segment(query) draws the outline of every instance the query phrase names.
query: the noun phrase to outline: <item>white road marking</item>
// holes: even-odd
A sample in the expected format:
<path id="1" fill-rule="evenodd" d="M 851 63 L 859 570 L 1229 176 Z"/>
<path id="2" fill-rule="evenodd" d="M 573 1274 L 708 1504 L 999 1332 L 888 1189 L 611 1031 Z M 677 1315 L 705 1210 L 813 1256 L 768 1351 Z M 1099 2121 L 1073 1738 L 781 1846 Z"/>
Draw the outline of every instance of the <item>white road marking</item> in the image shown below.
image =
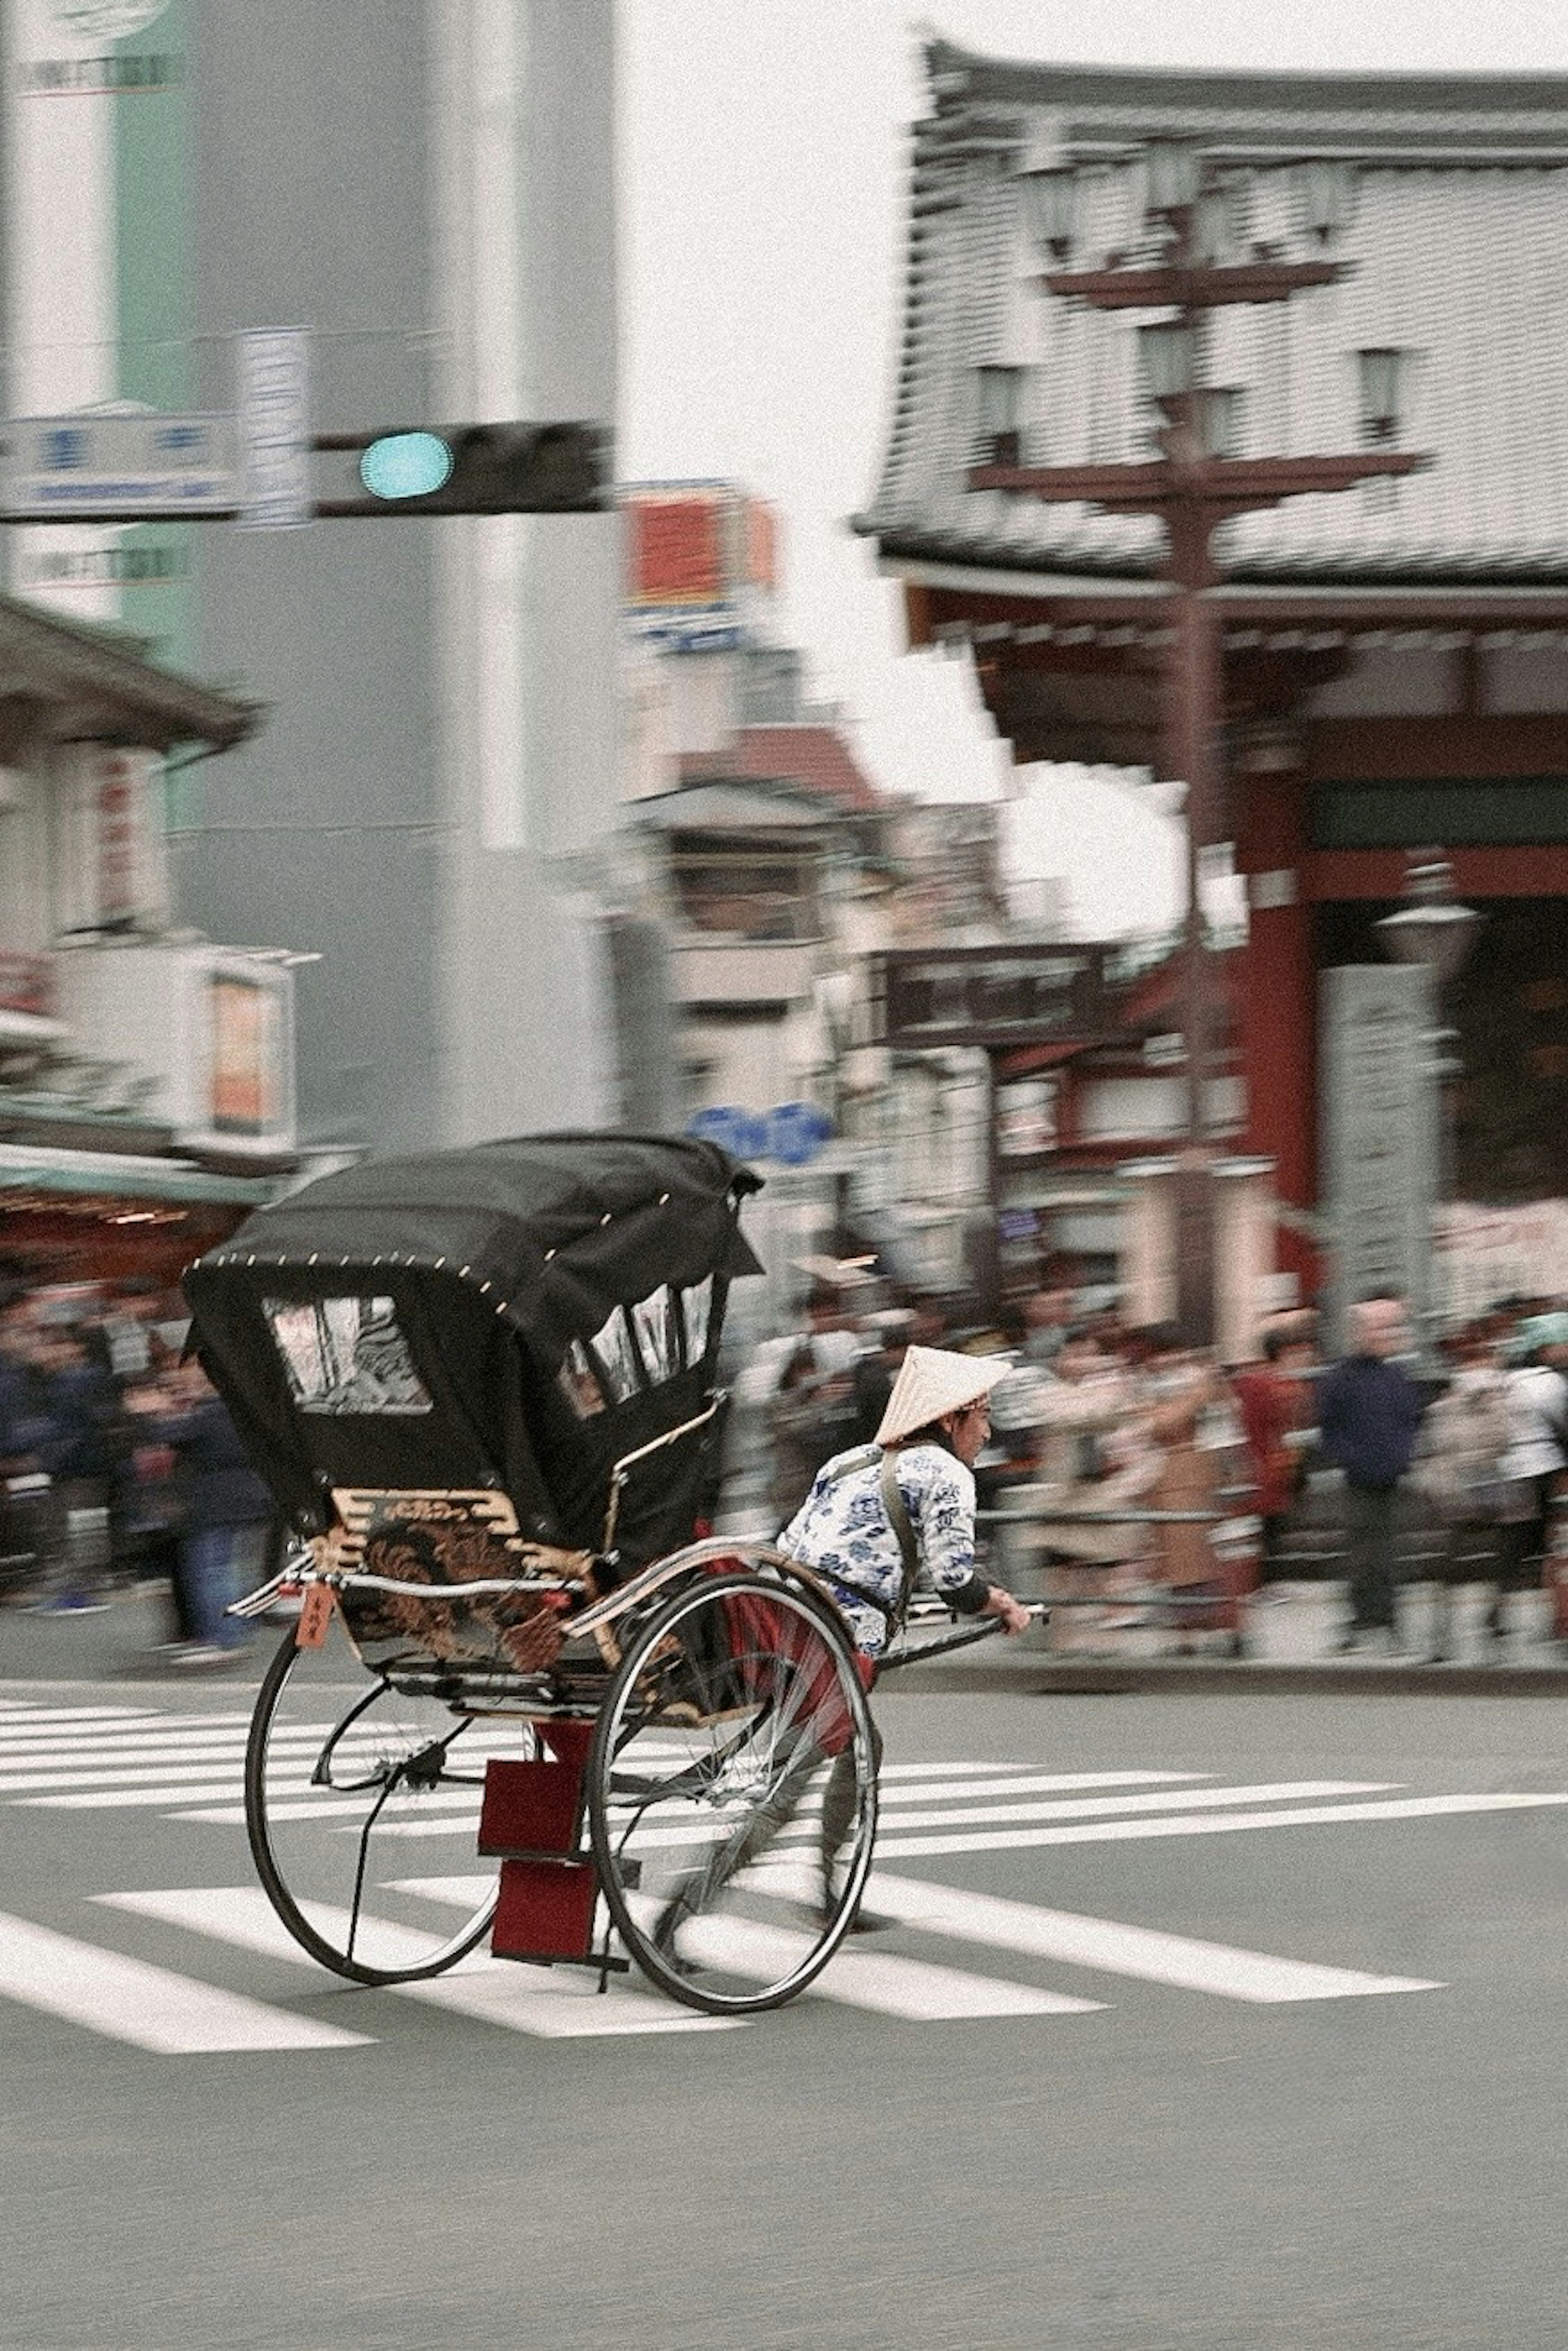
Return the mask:
<path id="1" fill-rule="evenodd" d="M 68 1790 L 96 1787 L 107 1791 L 155 1784 L 177 1799 L 195 1782 L 208 1781 L 230 1761 L 233 1766 L 223 1784 L 228 1787 L 239 1785 L 243 1778 L 243 1755 L 231 1758 L 204 1756 L 194 1761 L 186 1778 L 175 1777 L 181 1759 L 121 1766 L 109 1765 L 89 1770 L 81 1769 L 0 1774 L 0 1794 L 11 1795 L 44 1790 Z M 311 1783 L 302 1757 L 294 1784 L 304 1792 Z"/>
<path id="2" fill-rule="evenodd" d="M 1082 2013 L 1101 2008 L 1101 2003 L 929 1962 L 843 1947 L 804 1997 L 821 1997 L 890 2016 L 929 2021 L 1009 2015 Z M 810 1949 L 814 1938 L 805 1933 L 737 1918 L 704 1920 L 685 1933 L 706 1938 L 706 1949 L 758 1980 L 783 1974 Z M 476 1876 L 457 1876 L 394 1880 L 395 1889 L 467 1911 L 476 1908 L 493 1881 Z"/>
<path id="3" fill-rule="evenodd" d="M 245 1753 L 248 1740 L 244 1729 L 207 1731 L 180 1726 L 62 1740 L 55 1737 L 26 1741 L 0 1741 L 0 1771 L 28 1767 L 40 1761 L 55 1761 L 66 1762 L 99 1760 L 135 1761 L 139 1756 L 166 1751 L 174 1757 L 208 1750 Z M 292 1747 L 319 1745 L 333 1726 L 322 1725 L 319 1729 L 295 1729 L 281 1743 Z"/>
<path id="4" fill-rule="evenodd" d="M 1089 2013 L 1103 2008 L 1103 2003 L 894 1956 L 841 1949 L 803 1995 L 910 2021 L 948 2021 L 1005 2015 Z M 816 1938 L 810 1934 L 734 1917 L 701 1917 L 682 1931 L 682 1953 L 758 1981 L 777 1980 L 809 1956 Z"/>
<path id="5" fill-rule="evenodd" d="M 1397 1783 L 1322 1781 L 1250 1784 L 1235 1788 L 1113 1795 L 905 1815 L 889 1814 L 886 1834 L 879 1834 L 878 1852 L 900 1855 L 1008 1848 L 1016 1838 L 1024 1846 L 1033 1841 L 1033 1832 L 1011 1828 L 998 1832 L 1000 1843 L 971 1845 L 968 1835 L 928 1837 L 903 1833 L 922 1823 L 944 1827 L 967 1822 L 1001 1823 L 1069 1820 L 1165 1812 L 1174 1802 L 1207 1808 L 1247 1805 L 1264 1800 L 1380 1792 Z M 639 1850 L 664 1850 L 722 1841 L 748 1817 L 748 1806 L 739 1798 L 701 1812 L 674 1804 L 646 1807 L 636 1840 Z M 773 1839 L 772 1850 L 782 1851 L 819 1834 L 813 1806 L 804 1803 Z"/>
<path id="6" fill-rule="evenodd" d="M 1113 1820 L 933 1836 L 923 1834 L 878 1838 L 878 1855 L 905 1857 L 1033 1848 L 1059 1844 L 1127 1841 L 1215 1834 L 1328 1823 L 1376 1823 L 1506 1810 L 1568 1806 L 1568 1792 L 1534 1794 L 1492 1793 L 1394 1799 L 1377 1802 L 1307 1806 L 1228 1814 L 1188 1813 L 1145 1820 Z"/>
<path id="7" fill-rule="evenodd" d="M 154 1724 L 162 1719 L 157 1709 L 142 1708 L 40 1708 L 29 1710 L 25 1726 L 30 1729 L 34 1725 L 49 1724 L 61 1725 L 80 1724 L 95 1729 L 103 1725 L 137 1722 Z M 0 1737 L 10 1736 L 12 1726 L 7 1723 L 0 1732 Z"/>
<path id="8" fill-rule="evenodd" d="M 1034 1775 L 1021 1770 L 1014 1776 L 971 1782 L 951 1789 L 946 1784 L 945 1767 L 937 1767 L 929 1772 L 925 1784 L 881 1787 L 883 1805 L 894 1806 L 948 1799 L 956 1802 L 973 1802 L 978 1799 L 1155 1785 L 1189 1785 L 1216 1777 L 1215 1773 L 1130 1770 Z"/>
<path id="9" fill-rule="evenodd" d="M 1400 1783 L 1333 1781 L 1304 1781 L 1252 1784 L 1174 1792 L 1168 1791 L 1011 1804 L 990 1804 L 971 1809 L 947 1810 L 891 1815 L 899 1833 L 923 1827 L 1053 1820 L 1168 1812 L 1174 1802 L 1197 1808 L 1225 1807 L 1267 1801 L 1383 1793 Z"/>
<path id="10" fill-rule="evenodd" d="M 365 1798 L 344 1798 L 324 1793 L 319 1796 L 302 1796 L 267 1806 L 268 1818 L 276 1822 L 319 1818 L 360 1819 L 365 1809 Z M 421 1793 L 421 1809 L 447 1813 L 476 1813 L 482 1791 L 476 1786 L 470 1791 L 444 1793 L 437 1790 Z M 174 1816 L 231 1825 L 246 1823 L 245 1806 L 230 1803 L 209 1809 L 182 1810 Z M 213 1798 L 230 1793 L 232 1782 L 223 1786 L 190 1788 L 184 1792 L 187 1801 Z"/>
<path id="11" fill-rule="evenodd" d="M 1431 1980 L 1381 1976 L 1282 1958 L 1112 1921 L 945 1887 L 878 1870 L 873 1873 L 870 1896 L 912 1928 L 1017 1953 L 1261 2004 L 1369 1996 L 1443 1988 Z"/>
<path id="12" fill-rule="evenodd" d="M 208 1986 L 185 1976 L 98 1948 L 18 1918 L 0 1915 L 0 1994 L 115 2040 L 158 2053 L 181 2054 L 350 2047 L 365 2044 L 370 2037 Z"/>
<path id="13" fill-rule="evenodd" d="M 556 2039 L 727 2029 L 736 2021 L 704 2017 L 613 1980 L 603 1996 L 573 1974 L 527 1969 L 476 1952 L 438 1979 L 378 1989 L 378 1995 L 413 2001 L 535 2037 Z M 101 1896 L 99 1900 L 272 1959 L 286 1959 L 320 1971 L 316 1962 L 293 1941 L 258 1887 L 169 1889 Z M 400 1964 L 415 1964 L 440 1938 L 382 1920 L 374 1921 L 376 1946 Z M 347 1929 L 347 1913 L 317 1904 L 309 1911 L 326 1931 L 340 1937 Z"/>
<path id="14" fill-rule="evenodd" d="M 241 1777 L 236 1771 L 220 1781 L 207 1778 L 196 1782 L 170 1782 L 165 1774 L 160 1786 L 78 1791 L 54 1794 L 20 1796 L 10 1799 L 20 1809 L 113 1809 L 180 1805 L 193 1800 L 213 1800 L 232 1795 Z M 244 1819 L 244 1806 L 238 1807 L 239 1818 Z"/>

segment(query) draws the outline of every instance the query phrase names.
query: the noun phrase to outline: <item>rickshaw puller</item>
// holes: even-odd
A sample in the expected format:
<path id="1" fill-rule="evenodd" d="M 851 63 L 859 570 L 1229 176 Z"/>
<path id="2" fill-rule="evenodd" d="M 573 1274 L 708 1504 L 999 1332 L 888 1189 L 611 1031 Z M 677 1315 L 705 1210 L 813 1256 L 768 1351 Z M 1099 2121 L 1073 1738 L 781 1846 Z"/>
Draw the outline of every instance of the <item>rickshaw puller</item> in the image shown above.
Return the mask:
<path id="1" fill-rule="evenodd" d="M 1028 1631 L 1033 1618 L 1010 1592 L 980 1577 L 975 1568 L 976 1491 L 972 1467 L 989 1433 L 988 1395 L 1010 1369 L 1005 1362 L 914 1345 L 905 1353 L 874 1440 L 841 1453 L 823 1464 L 802 1507 L 779 1537 L 779 1548 L 830 1584 L 871 1683 L 892 1634 L 901 1623 L 918 1572 L 924 1567 L 939 1596 L 959 1614 L 996 1616 L 1009 1636 Z M 850 1827 L 854 1810 L 854 1764 L 847 1753 L 836 1759 L 824 1795 L 821 1847 L 825 1878 Z M 883 1741 L 873 1726 L 873 1762 L 880 1769 Z M 862 1913 L 862 1929 L 874 1923 Z"/>

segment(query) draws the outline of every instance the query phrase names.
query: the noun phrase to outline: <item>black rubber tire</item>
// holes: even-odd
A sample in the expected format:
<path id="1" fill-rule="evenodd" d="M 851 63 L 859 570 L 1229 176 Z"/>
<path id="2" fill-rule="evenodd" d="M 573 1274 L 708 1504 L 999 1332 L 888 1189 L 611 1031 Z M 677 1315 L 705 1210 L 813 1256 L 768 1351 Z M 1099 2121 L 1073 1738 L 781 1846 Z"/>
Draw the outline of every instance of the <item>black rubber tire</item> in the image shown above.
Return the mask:
<path id="1" fill-rule="evenodd" d="M 269 1768 L 273 1759 L 273 1739 L 292 1687 L 315 1652 L 298 1650 L 291 1626 L 270 1662 L 258 1690 L 247 1742 L 245 1782 L 246 1831 L 258 1877 L 278 1918 L 303 1949 L 331 1971 L 361 1983 L 384 1985 L 425 1980 L 453 1966 L 480 1942 L 494 1917 L 497 1891 L 493 1890 L 449 1937 L 437 1938 L 430 1951 L 404 1963 L 378 1965 L 355 1951 L 363 1855 L 371 1828 L 361 1831 L 359 1879 L 347 1838 L 344 1842 L 346 1890 L 351 1898 L 348 1930 L 323 1931 L 323 1911 L 318 1896 L 316 1924 L 301 1907 L 312 1895 L 289 1880 L 287 1862 L 279 1855 L 274 1798 L 269 1800 Z M 397 1697 L 379 1677 L 344 1710 L 314 1754 L 315 1773 L 330 1770 L 330 1759 L 348 1731 L 367 1719 L 383 1697 Z M 364 1791 L 366 1814 L 378 1808 L 367 1787 Z M 286 1757 L 289 1771 L 298 1771 L 305 1758 Z M 455 1718 L 457 1736 L 464 1726 L 462 1718 Z"/>
<path id="2" fill-rule="evenodd" d="M 627 1951 L 652 1983 L 686 2005 L 713 2015 L 742 2015 L 781 2006 L 821 1974 L 852 1927 L 871 1865 L 876 1818 L 875 1741 L 864 1689 L 848 1638 L 831 1609 L 803 1586 L 776 1573 L 705 1574 L 684 1586 L 631 1635 L 599 1715 L 587 1771 L 588 1823 L 601 1891 Z M 800 1805 L 827 1783 L 839 1755 L 847 1759 L 850 1792 L 839 1865 L 820 1858 L 822 1898 L 804 1934 L 772 1924 L 766 1916 L 772 1895 L 741 1882 L 783 1834 L 795 1832 Z M 739 1947 L 743 1966 L 682 1952 L 678 1938 L 695 1925 L 698 1940 Z M 749 1608 L 756 1627 L 736 1646 Z M 705 1857 L 695 1865 L 679 1857 L 695 1850 Z M 714 1835 L 715 1823 L 727 1817 L 730 1832 Z"/>

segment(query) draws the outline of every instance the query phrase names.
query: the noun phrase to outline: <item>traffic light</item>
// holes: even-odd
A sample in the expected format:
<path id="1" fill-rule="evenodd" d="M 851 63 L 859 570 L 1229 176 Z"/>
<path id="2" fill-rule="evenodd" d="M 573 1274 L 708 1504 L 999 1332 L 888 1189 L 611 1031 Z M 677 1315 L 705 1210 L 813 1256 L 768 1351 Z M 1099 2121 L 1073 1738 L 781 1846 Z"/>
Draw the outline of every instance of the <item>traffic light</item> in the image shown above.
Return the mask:
<path id="1" fill-rule="evenodd" d="M 601 511 L 612 503 L 609 463 L 610 434 L 601 426 L 572 420 L 539 423 L 510 422 L 413 428 L 371 435 L 323 435 L 319 446 L 358 449 L 359 494 L 346 498 L 322 498 L 316 510 L 322 515 L 414 514 L 455 515 Z"/>

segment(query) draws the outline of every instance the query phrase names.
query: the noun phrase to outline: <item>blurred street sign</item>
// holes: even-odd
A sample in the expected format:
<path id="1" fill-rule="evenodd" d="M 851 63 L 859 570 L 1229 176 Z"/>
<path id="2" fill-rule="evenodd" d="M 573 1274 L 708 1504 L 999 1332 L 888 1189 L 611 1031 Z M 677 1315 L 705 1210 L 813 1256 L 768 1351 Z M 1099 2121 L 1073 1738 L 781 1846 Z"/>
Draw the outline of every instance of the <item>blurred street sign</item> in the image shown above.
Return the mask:
<path id="1" fill-rule="evenodd" d="M 294 528 L 313 520 L 315 509 L 309 404 L 309 330 L 302 328 L 276 328 L 246 331 L 236 338 L 236 396 L 241 458 L 239 519 L 242 526 L 261 528 Z"/>
<path id="2" fill-rule="evenodd" d="M 5 455 L 0 475 L 0 508 L 7 519 L 61 521 L 80 515 L 90 517 L 221 513 L 233 507 L 235 493 L 235 420 L 216 414 L 102 414 L 89 413 L 5 421 Z"/>
<path id="3" fill-rule="evenodd" d="M 735 1106 L 717 1106 L 697 1113 L 688 1123 L 687 1133 L 695 1138 L 711 1141 L 737 1158 L 751 1159 L 767 1155 L 768 1140 L 767 1121 L 758 1114 Z"/>
<path id="4" fill-rule="evenodd" d="M 833 1123 L 828 1114 L 813 1104 L 797 1102 L 777 1105 L 767 1117 L 767 1155 L 788 1166 L 804 1166 L 816 1158 L 833 1133 Z"/>
<path id="5" fill-rule="evenodd" d="M 737 1106 L 717 1106 L 699 1112 L 688 1123 L 687 1134 L 714 1142 L 735 1156 L 745 1159 L 769 1158 L 787 1167 L 802 1167 L 818 1159 L 834 1134 L 832 1120 L 815 1104 L 789 1102 L 760 1114 Z"/>
<path id="6" fill-rule="evenodd" d="M 945 1045 L 979 1046 L 993 1050 L 1024 1043 L 1099 1038 L 1110 1026 L 1103 945 L 893 950 L 880 957 L 883 1022 L 880 1041 L 903 1050 Z"/>

